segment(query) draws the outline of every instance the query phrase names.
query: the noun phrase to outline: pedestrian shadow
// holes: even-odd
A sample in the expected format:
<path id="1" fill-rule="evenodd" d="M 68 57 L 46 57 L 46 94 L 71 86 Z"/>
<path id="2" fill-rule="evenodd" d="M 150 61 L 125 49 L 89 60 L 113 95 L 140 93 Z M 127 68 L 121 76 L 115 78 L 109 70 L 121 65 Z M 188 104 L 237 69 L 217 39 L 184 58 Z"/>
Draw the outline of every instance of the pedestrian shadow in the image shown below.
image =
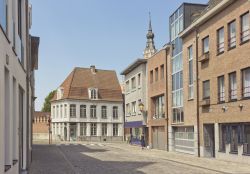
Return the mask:
<path id="1" fill-rule="evenodd" d="M 106 149 L 101 149 L 101 147 L 96 148 L 91 146 L 91 148 L 87 147 L 88 146 L 76 145 L 71 145 L 69 146 L 61 146 L 59 147 L 62 152 L 73 165 L 75 169 L 75 173 L 84 174 L 86 173 L 93 174 L 144 174 L 144 172 L 139 170 L 140 169 L 147 166 L 154 164 L 154 162 L 152 162 L 138 161 L 138 159 L 133 161 L 133 156 L 129 157 L 132 161 L 120 161 L 124 158 L 118 154 L 116 159 L 116 157 L 112 156 L 112 158 L 108 152 L 111 151 Z M 101 153 L 102 157 L 104 156 L 106 160 L 101 160 L 89 155 L 86 154 L 90 153 L 97 157 L 101 155 L 100 154 L 92 154 L 94 153 Z"/>

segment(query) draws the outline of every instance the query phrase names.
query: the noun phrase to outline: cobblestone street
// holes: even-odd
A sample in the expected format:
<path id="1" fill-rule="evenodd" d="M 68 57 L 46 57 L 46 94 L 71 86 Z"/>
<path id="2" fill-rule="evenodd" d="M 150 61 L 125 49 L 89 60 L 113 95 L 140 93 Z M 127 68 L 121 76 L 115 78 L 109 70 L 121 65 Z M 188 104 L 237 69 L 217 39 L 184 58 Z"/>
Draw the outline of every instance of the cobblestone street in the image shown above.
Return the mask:
<path id="1" fill-rule="evenodd" d="M 31 174 L 103 174 L 136 173 L 161 174 L 190 173 L 194 174 L 209 173 L 250 173 L 250 169 L 249 166 L 242 164 L 238 164 L 215 160 L 194 157 L 189 155 L 178 154 L 155 150 L 142 150 L 138 147 L 131 146 L 124 144 L 102 144 L 79 143 L 77 144 L 67 144 L 45 145 L 33 145 L 33 160 L 30 171 Z"/>

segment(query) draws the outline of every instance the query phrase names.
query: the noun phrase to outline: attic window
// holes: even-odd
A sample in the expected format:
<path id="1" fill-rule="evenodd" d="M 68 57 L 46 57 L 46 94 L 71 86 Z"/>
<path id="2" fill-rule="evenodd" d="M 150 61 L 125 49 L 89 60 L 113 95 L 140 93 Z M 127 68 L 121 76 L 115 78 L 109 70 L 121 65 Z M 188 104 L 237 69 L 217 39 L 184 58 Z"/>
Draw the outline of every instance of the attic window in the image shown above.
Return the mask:
<path id="1" fill-rule="evenodd" d="M 98 99 L 98 89 L 94 88 L 90 88 L 89 91 L 89 98 L 92 99 Z"/>
<path id="2" fill-rule="evenodd" d="M 63 88 L 59 88 L 57 91 L 57 97 L 58 101 L 60 99 L 62 99 L 64 91 L 64 89 Z"/>

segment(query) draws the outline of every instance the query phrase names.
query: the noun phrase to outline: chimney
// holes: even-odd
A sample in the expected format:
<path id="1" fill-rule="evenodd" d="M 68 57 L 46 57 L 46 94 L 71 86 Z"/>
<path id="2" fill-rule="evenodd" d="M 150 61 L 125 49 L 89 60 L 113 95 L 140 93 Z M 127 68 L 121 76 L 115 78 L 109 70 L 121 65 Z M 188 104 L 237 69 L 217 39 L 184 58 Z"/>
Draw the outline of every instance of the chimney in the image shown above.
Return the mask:
<path id="1" fill-rule="evenodd" d="M 90 69 L 93 75 L 94 74 L 96 73 L 96 70 L 95 65 L 91 65 L 90 68 Z"/>

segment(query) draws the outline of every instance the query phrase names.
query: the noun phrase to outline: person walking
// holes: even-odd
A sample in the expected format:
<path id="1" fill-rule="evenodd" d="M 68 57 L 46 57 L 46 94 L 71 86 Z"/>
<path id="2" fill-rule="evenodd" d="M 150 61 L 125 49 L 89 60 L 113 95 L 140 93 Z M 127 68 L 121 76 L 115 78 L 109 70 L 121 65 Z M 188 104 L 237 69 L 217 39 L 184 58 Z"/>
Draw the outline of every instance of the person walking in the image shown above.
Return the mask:
<path id="1" fill-rule="evenodd" d="M 145 145 L 145 138 L 144 133 L 142 133 L 141 138 L 141 143 L 142 151 L 144 149 Z"/>

